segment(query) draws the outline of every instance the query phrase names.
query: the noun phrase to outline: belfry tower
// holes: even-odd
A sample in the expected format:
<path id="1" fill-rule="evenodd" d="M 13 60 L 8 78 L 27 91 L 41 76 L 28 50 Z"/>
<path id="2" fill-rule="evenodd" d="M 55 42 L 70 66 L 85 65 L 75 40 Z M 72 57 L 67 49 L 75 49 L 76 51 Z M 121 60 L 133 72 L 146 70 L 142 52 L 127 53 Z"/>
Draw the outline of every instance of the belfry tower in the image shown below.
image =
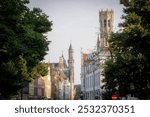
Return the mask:
<path id="1" fill-rule="evenodd" d="M 112 10 L 108 11 L 110 10 L 103 11 L 102 9 L 100 12 L 99 10 L 99 16 L 100 30 L 100 39 L 101 37 L 100 44 L 100 49 L 104 50 L 108 48 L 109 47 L 108 40 L 110 36 L 110 34 L 111 34 L 113 30 L 114 16 L 114 11 Z"/>
<path id="2" fill-rule="evenodd" d="M 71 43 L 70 45 L 69 50 L 68 54 L 69 52 L 69 56 L 68 65 L 69 63 L 70 76 L 69 74 L 70 80 L 69 78 L 70 82 L 70 99 L 73 100 L 74 98 L 74 64 L 73 51 Z"/>

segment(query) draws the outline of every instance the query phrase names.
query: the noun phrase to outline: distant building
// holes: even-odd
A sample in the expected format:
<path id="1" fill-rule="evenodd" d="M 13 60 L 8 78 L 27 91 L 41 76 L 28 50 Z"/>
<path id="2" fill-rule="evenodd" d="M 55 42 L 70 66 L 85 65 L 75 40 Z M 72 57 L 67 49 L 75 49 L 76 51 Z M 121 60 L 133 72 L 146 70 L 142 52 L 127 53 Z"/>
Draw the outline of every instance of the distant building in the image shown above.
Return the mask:
<path id="1" fill-rule="evenodd" d="M 43 77 L 42 76 L 36 79 L 29 83 L 27 82 L 24 83 L 24 88 L 20 90 L 18 97 L 17 95 L 17 99 L 28 100 L 34 100 L 47 99 L 51 99 L 51 80 L 50 69 L 50 65 L 48 64 L 46 64 L 48 69 L 48 75 Z"/>
<path id="2" fill-rule="evenodd" d="M 113 30 L 114 14 L 113 10 L 109 11 L 108 10 L 104 11 L 102 9 L 99 13 L 100 32 L 100 33 L 97 38 L 97 47 L 96 45 L 97 49 L 90 53 L 81 52 L 81 91 L 83 94 L 83 98 L 86 99 L 92 99 L 90 100 L 97 99 L 102 99 L 102 94 L 104 90 L 102 88 L 103 84 L 104 85 L 102 81 L 104 79 L 103 70 L 103 65 L 105 61 L 109 56 L 110 58 L 109 46 L 108 41 L 109 37 Z M 99 37 L 100 34 L 100 39 Z"/>
<path id="3" fill-rule="evenodd" d="M 52 99 L 69 100 L 73 100 L 75 95 L 74 82 L 74 67 L 73 50 L 71 44 L 70 45 L 69 50 L 69 54 L 68 67 L 66 61 L 63 55 L 59 58 L 59 63 L 53 63 L 49 64 L 51 65 L 51 77 L 52 93 Z"/>
<path id="4" fill-rule="evenodd" d="M 68 80 L 69 72 L 68 73 L 68 68 L 66 68 L 66 65 L 63 69 L 59 66 L 60 64 L 60 60 L 59 63 L 51 63 L 51 79 L 52 85 L 51 83 L 52 91 L 52 99 L 58 99 L 56 100 L 61 99 L 59 100 L 66 99 L 70 99 L 70 97 L 66 95 L 71 92 L 69 91 L 71 90 L 67 90 L 67 88 L 70 88 L 70 84 Z M 63 59 L 63 56 L 62 57 Z"/>

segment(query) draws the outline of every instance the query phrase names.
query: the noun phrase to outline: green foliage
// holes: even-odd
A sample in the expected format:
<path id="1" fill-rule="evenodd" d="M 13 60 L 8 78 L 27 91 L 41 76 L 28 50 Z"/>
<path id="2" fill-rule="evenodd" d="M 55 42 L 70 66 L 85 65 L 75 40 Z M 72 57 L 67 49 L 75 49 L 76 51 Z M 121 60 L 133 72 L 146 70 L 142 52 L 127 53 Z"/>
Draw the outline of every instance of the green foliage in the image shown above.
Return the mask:
<path id="1" fill-rule="evenodd" d="M 43 63 L 38 63 L 40 64 L 36 64 L 38 65 L 34 67 L 31 71 L 29 75 L 30 80 L 33 79 L 35 79 L 41 76 L 46 76 L 48 74 L 48 70 L 47 65 Z"/>
<path id="2" fill-rule="evenodd" d="M 149 28 L 150 22 L 150 16 L 145 14 L 150 14 L 150 0 L 142 1 L 144 0 L 131 0 L 129 1 L 124 3 L 125 7 L 124 12 L 127 14 L 123 16 L 124 22 L 120 25 L 123 29 L 122 31 L 112 34 L 112 35 L 109 42 L 110 44 L 110 48 L 113 54 L 113 59 L 109 60 L 106 62 L 105 71 L 105 78 L 106 76 L 105 83 L 106 81 L 105 88 L 107 89 L 112 93 L 117 93 L 121 97 L 132 93 L 140 99 L 148 99 L 150 91 L 150 70 L 149 72 L 150 66 L 150 26 Z"/>
<path id="3" fill-rule="evenodd" d="M 40 75 L 46 75 L 47 71 L 47 67 L 40 62 L 45 58 L 43 57 L 47 54 L 46 52 L 48 49 L 48 44 L 47 38 L 44 34 L 51 30 L 52 22 L 48 20 L 48 16 L 42 12 L 42 10 L 38 8 L 33 8 L 35 9 L 31 10 L 25 5 L 30 2 L 27 0 L 1 0 L 0 3 L 0 57 L 0 91 L 1 95 L 0 97 L 7 98 L 16 93 L 22 86 L 23 82 L 30 81 L 35 78 L 36 78 Z"/>
<path id="4" fill-rule="evenodd" d="M 19 57 L 18 66 L 20 74 L 20 77 L 21 75 L 23 79 L 21 80 L 26 80 L 30 77 L 28 75 L 27 62 L 23 57 L 23 56 L 20 55 Z"/>

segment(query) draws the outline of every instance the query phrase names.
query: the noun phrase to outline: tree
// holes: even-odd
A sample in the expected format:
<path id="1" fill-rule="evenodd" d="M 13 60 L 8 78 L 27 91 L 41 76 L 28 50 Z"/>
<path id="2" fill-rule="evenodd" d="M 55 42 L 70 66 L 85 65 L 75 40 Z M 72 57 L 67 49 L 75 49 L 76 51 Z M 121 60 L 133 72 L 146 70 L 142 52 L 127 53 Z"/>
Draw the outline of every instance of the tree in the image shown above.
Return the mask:
<path id="1" fill-rule="evenodd" d="M 121 96 L 125 96 L 127 94 L 132 94 L 140 99 L 147 99 L 149 98 L 150 90 L 150 70 L 149 72 L 150 66 L 150 15 L 146 15 L 150 13 L 150 0 L 124 0 L 123 5 L 125 6 L 124 11 L 125 14 L 122 17 L 124 20 L 124 22 L 118 25 L 124 29 L 113 34 L 109 40 L 111 50 L 113 54 L 113 59 L 109 60 L 106 62 L 105 71 L 105 75 L 106 79 L 105 80 L 106 84 L 105 87 L 110 90 L 108 91 L 115 92 Z"/>
<path id="2" fill-rule="evenodd" d="M 48 49 L 48 45 L 49 43 L 45 35 L 48 31 L 51 31 L 52 22 L 48 20 L 48 16 L 42 12 L 42 10 L 38 8 L 33 8 L 35 9 L 31 10 L 25 5 L 29 3 L 29 1 L 27 0 L 6 0 L 2 1 L 2 0 L 0 2 L 0 57 L 0 97 L 6 99 L 17 93 L 18 90 L 22 88 L 23 83 L 27 81 L 28 82 L 32 81 L 32 79 L 36 78 L 40 75 L 45 75 L 47 72 L 46 67 L 40 62 L 45 58 L 43 57 L 47 54 L 46 52 Z M 40 69 L 39 66 L 43 68 L 43 70 Z"/>

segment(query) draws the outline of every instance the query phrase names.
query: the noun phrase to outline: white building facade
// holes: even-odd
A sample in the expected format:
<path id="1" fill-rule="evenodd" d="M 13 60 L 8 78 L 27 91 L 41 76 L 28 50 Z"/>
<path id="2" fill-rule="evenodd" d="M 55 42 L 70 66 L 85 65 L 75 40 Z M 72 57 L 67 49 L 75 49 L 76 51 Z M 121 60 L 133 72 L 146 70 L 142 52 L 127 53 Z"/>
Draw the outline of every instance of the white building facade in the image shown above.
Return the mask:
<path id="1" fill-rule="evenodd" d="M 83 99 L 93 100 L 96 99 L 102 99 L 102 94 L 104 91 L 105 90 L 101 87 L 105 84 L 102 82 L 104 78 L 103 70 L 105 61 L 108 57 L 110 57 L 109 47 L 108 40 L 113 30 L 113 14 L 114 16 L 113 10 L 109 11 L 107 10 L 105 11 L 100 11 L 99 14 L 100 30 L 100 34 L 98 35 L 97 42 L 97 46 L 96 50 L 91 53 L 87 53 L 81 52 L 81 91 L 83 94 Z M 99 38 L 100 35 L 100 40 Z"/>
<path id="2" fill-rule="evenodd" d="M 98 59 L 94 57 L 94 53 L 87 54 L 83 53 L 82 54 L 82 58 L 83 60 L 84 58 L 83 63 L 81 67 L 81 91 L 82 91 L 84 95 L 84 99 L 94 99 L 98 96 L 100 95 L 100 77 L 99 79 L 100 73 L 99 64 Z M 85 57 L 86 56 L 88 57 Z"/>

